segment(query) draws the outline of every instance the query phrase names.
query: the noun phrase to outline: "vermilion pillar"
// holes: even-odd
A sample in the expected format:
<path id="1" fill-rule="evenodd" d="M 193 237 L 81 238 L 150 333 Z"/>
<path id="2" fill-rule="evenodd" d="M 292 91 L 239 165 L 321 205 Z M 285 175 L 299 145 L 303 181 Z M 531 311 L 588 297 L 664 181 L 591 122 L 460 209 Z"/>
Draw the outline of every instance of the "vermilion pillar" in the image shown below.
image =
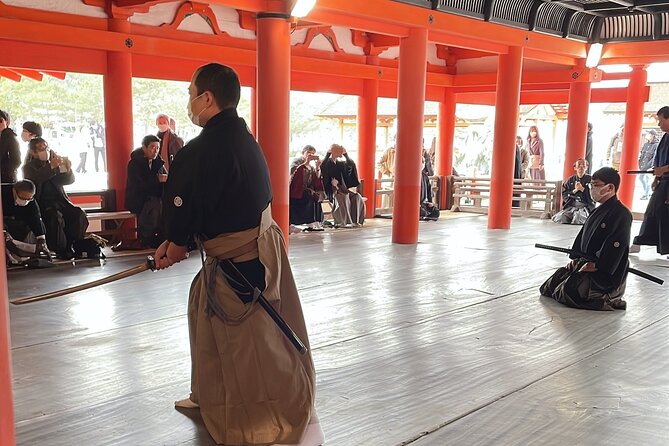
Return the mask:
<path id="1" fill-rule="evenodd" d="M 420 180 L 423 123 L 426 77 L 427 29 L 410 29 L 408 37 L 400 39 L 399 75 L 398 84 L 398 125 L 395 170 L 392 239 L 393 243 L 415 244 L 418 239 Z"/>
<path id="2" fill-rule="evenodd" d="M 5 446 L 15 446 L 15 434 L 13 404 L 11 355 L 10 349 L 11 345 L 10 338 L 10 325 L 8 305 L 9 301 L 7 286 L 7 280 L 5 256 L 0 256 L 0 445 Z M 0 239 L 0 251 L 5 252 L 4 237 Z M 2 218 L 2 210 L 0 207 L 0 218 Z"/>
<path id="3" fill-rule="evenodd" d="M 374 205 L 373 201 L 375 185 L 376 130 L 377 116 L 378 80 L 374 79 L 365 79 L 363 82 L 363 94 L 358 99 L 358 113 L 357 118 L 358 140 L 358 163 L 360 176 L 364 181 L 363 194 L 367 198 L 366 217 L 370 218 L 374 217 Z M 368 56 L 368 62 L 372 58 Z"/>
<path id="4" fill-rule="evenodd" d="M 447 176 L 452 174 L 453 162 L 453 147 L 456 119 L 456 101 L 454 92 L 447 87 L 443 99 L 439 105 L 437 121 L 438 128 L 438 132 L 436 152 L 436 175 Z"/>
<path id="5" fill-rule="evenodd" d="M 283 232 L 287 241 L 289 222 L 289 165 L 290 101 L 290 26 L 287 14 L 271 13 L 258 13 L 257 18 L 257 80 L 256 85 L 257 109 L 257 139 L 263 151 L 269 167 L 273 194 L 272 211 L 273 217 Z"/>
<path id="6" fill-rule="evenodd" d="M 563 178 L 567 178 L 574 174 L 574 170 L 573 165 L 576 160 L 585 157 L 587 135 L 588 115 L 591 92 L 591 86 L 590 82 L 573 82 L 570 86 L 568 116 L 565 158 L 563 172 Z"/>
<path id="7" fill-rule="evenodd" d="M 515 156 L 515 142 L 518 125 L 520 91 L 523 51 L 522 47 L 510 47 L 508 53 L 499 56 L 496 90 L 496 104 L 491 178 L 491 185 L 488 224 L 488 229 L 509 229 L 511 220 L 512 193 Z"/>
<path id="8" fill-rule="evenodd" d="M 438 131 L 436 146 L 435 173 L 440 176 L 446 177 L 452 174 L 453 166 L 453 144 L 456 121 L 456 101 L 454 92 L 450 89 L 446 87 L 443 99 L 439 105 L 437 121 Z M 448 209 L 449 200 L 448 195 L 452 193 L 450 186 L 444 181 L 441 185 L 439 193 L 440 197 L 440 209 Z"/>
<path id="9" fill-rule="evenodd" d="M 629 84 L 627 91 L 627 98 L 624 129 L 622 154 L 620 167 L 621 183 L 618 193 L 619 200 L 629 208 L 632 207 L 636 176 L 625 174 L 629 170 L 633 170 L 638 168 L 638 157 L 640 149 L 641 139 L 641 132 L 643 123 L 644 95 L 647 79 L 647 72 L 645 66 L 633 66 Z"/>
<path id="10" fill-rule="evenodd" d="M 250 127 L 251 133 L 257 138 L 257 96 L 256 91 L 258 90 L 254 87 L 251 88 L 250 111 L 250 120 L 251 118 Z"/>
<path id="11" fill-rule="evenodd" d="M 106 143 L 106 159 L 108 175 L 108 187 L 116 191 L 116 210 L 124 209 L 124 200 L 127 170 L 127 164 L 133 147 L 132 72 L 132 60 L 130 52 L 108 52 L 107 57 L 107 69 L 103 79 Z M 108 22 L 108 30 L 120 33 L 130 33 L 130 23 L 125 19 L 111 18 Z M 123 35 L 118 38 L 126 40 Z"/>

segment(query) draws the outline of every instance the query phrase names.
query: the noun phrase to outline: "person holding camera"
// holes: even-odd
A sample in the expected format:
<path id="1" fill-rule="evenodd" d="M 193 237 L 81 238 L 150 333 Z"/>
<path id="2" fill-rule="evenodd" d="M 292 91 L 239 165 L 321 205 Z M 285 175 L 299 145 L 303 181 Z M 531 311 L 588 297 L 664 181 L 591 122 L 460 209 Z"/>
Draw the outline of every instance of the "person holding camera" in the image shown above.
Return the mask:
<path id="1" fill-rule="evenodd" d="M 82 240 L 89 223 L 84 211 L 72 203 L 64 190 L 63 186 L 71 184 L 75 181 L 70 160 L 66 157 L 61 157 L 49 148 L 47 141 L 40 137 L 36 137 L 29 141 L 29 150 L 23 169 L 24 178 L 32 181 L 35 185 L 36 191 L 34 196 L 42 212 L 42 216 L 46 229 L 46 236 L 51 247 L 59 258 L 70 259 L 74 257 L 74 245 L 76 241 Z"/>
<path id="2" fill-rule="evenodd" d="M 302 156 L 295 159 L 292 163 L 290 169 L 290 175 L 289 220 L 292 228 L 296 225 L 307 225 L 306 231 L 323 231 L 322 224 L 324 217 L 321 205 L 324 190 L 320 175 L 321 160 L 316 153 L 316 149 L 310 145 L 306 145 L 302 151 Z"/>
<path id="3" fill-rule="evenodd" d="M 132 152 L 127 168 L 127 176 L 125 202 L 126 208 L 137 216 L 137 229 L 139 245 L 129 247 L 144 248 L 149 247 L 156 248 L 163 242 L 164 238 L 160 229 L 161 223 L 161 215 L 162 199 L 164 184 L 167 180 L 167 173 L 164 161 L 159 153 L 161 141 L 156 135 L 147 135 L 142 140 L 142 146 Z"/>

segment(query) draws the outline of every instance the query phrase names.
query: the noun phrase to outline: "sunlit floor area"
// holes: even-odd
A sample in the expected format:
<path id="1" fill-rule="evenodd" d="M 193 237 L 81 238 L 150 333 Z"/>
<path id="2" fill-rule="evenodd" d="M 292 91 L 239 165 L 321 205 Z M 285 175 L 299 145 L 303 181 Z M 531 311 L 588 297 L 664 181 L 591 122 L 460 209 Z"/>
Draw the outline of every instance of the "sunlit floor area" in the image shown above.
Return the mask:
<path id="1" fill-rule="evenodd" d="M 465 216 L 421 223 L 418 245 L 392 245 L 390 220 L 376 221 L 363 228 L 291 235 L 290 257 L 304 307 L 317 373 L 317 407 L 328 446 L 443 445 L 668 445 L 669 435 L 669 295 L 666 287 L 629 275 L 626 296 L 628 311 L 594 312 L 571 309 L 539 296 L 538 287 L 556 267 L 567 263 L 566 255 L 534 249 L 535 242 L 568 247 L 579 228 L 531 218 L 513 218 L 510 231 L 488 231 L 486 216 Z M 42 302 L 10 307 L 16 419 L 18 444 L 27 446 L 180 445 L 214 445 L 197 414 L 176 412 L 172 402 L 188 395 L 190 366 L 186 310 L 188 287 L 201 262 L 197 255 L 165 272 L 147 272 L 98 288 Z M 140 256 L 110 258 L 104 266 L 84 265 L 8 273 L 11 300 L 93 280 L 138 265 Z M 669 280 L 669 262 L 647 248 L 630 260 L 636 268 Z"/>

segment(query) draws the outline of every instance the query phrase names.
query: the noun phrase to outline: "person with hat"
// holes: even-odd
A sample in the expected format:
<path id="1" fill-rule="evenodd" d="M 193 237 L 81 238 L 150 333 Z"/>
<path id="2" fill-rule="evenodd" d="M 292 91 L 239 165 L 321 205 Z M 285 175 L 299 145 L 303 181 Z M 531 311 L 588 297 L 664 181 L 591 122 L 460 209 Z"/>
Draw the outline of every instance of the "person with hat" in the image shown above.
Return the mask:
<path id="1" fill-rule="evenodd" d="M 23 127 L 21 135 L 21 139 L 25 142 L 28 142 L 32 139 L 36 137 L 42 137 L 43 133 L 42 127 L 40 124 L 33 121 L 27 121 L 23 123 Z"/>
<path id="2" fill-rule="evenodd" d="M 657 148 L 660 140 L 657 137 L 657 131 L 653 129 L 646 133 L 646 140 L 640 152 L 639 159 L 639 170 L 647 170 L 653 167 L 653 162 Z M 640 181 L 642 185 L 644 192 L 641 198 L 643 200 L 647 200 L 650 196 L 650 192 L 649 175 L 638 175 Z"/>

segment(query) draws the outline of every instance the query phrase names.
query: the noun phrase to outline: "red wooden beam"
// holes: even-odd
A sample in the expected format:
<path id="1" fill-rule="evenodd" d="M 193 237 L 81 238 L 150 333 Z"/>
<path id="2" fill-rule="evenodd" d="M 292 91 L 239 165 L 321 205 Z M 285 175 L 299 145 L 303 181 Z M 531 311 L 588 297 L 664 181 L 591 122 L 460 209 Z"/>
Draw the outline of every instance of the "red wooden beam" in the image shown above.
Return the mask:
<path id="1" fill-rule="evenodd" d="M 384 34 L 406 37 L 409 28 L 423 27 L 430 30 L 430 41 L 436 33 L 464 37 L 471 40 L 478 40 L 504 46 L 514 45 L 567 56 L 583 58 L 587 55 L 585 43 L 518 29 L 452 14 L 444 13 L 397 2 L 390 2 L 386 0 L 319 0 L 309 16 L 309 20 L 334 25 L 344 26 Z M 212 0 L 223 4 L 223 0 Z"/>
<path id="2" fill-rule="evenodd" d="M 66 78 L 66 74 L 65 72 L 55 71 L 47 71 L 41 70 L 42 73 L 48 75 L 57 79 L 63 80 Z"/>
<path id="3" fill-rule="evenodd" d="M 32 70 L 29 69 L 11 68 L 11 72 L 12 71 L 18 74 L 23 77 L 24 77 L 38 81 L 42 81 L 43 77 L 42 73 Z"/>
<path id="4" fill-rule="evenodd" d="M 533 104 L 567 104 L 569 97 L 569 89 L 564 90 L 546 91 L 521 91 L 520 103 L 528 105 Z M 606 88 L 604 89 L 591 89 L 591 103 L 626 103 L 627 88 Z M 489 105 L 494 106 L 495 102 L 495 92 L 467 92 L 456 94 L 457 102 L 463 104 Z M 650 87 L 646 87 L 644 94 L 645 99 L 647 102 L 650 95 Z"/>
<path id="5" fill-rule="evenodd" d="M 18 82 L 20 82 L 22 78 L 19 74 L 13 71 L 8 69 L 0 68 L 0 77 L 9 79 Z"/>

